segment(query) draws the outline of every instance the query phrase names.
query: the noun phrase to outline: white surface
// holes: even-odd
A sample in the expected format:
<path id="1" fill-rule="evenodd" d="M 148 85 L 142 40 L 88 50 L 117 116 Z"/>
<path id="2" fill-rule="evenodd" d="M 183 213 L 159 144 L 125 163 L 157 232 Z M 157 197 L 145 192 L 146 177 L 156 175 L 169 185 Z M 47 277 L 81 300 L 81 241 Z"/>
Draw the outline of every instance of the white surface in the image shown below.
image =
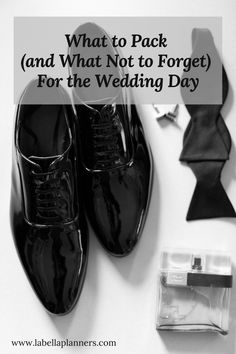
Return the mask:
<path id="1" fill-rule="evenodd" d="M 235 18 L 236 8 L 235 0 L 204 0 L 148 1 L 138 4 L 137 0 L 127 1 L 109 1 L 93 0 L 87 1 L 1 0 L 0 5 L 1 60 L 0 101 L 1 202 L 0 206 L 1 230 L 0 259 L 1 280 L 0 323 L 0 351 L 5 354 L 16 353 L 56 353 L 61 352 L 65 353 L 78 352 L 82 353 L 161 354 L 171 353 L 232 354 L 236 353 L 236 286 L 232 292 L 230 334 L 226 337 L 209 334 L 197 334 L 157 333 L 155 329 L 156 295 L 156 283 L 160 252 L 163 246 L 191 247 L 226 250 L 231 253 L 234 263 L 236 263 L 236 220 L 212 220 L 187 223 L 185 217 L 195 183 L 194 177 L 190 169 L 181 165 L 178 160 L 182 145 L 183 132 L 189 119 L 185 107 L 181 105 L 178 119 L 179 129 L 170 124 L 161 127 L 155 120 L 154 111 L 148 106 L 141 107 L 148 139 L 152 148 L 155 164 L 155 176 L 150 210 L 141 241 L 135 250 L 128 258 L 116 259 L 106 255 L 92 233 L 88 270 L 83 291 L 78 306 L 69 316 L 61 318 L 51 317 L 45 312 L 33 293 L 20 265 L 13 243 L 9 226 L 9 207 L 12 125 L 14 113 L 13 98 L 13 16 L 49 15 L 54 16 L 130 15 L 135 16 L 223 16 L 223 52 L 225 67 L 232 85 L 224 113 L 233 141 L 230 161 L 226 164 L 223 174 L 223 183 L 234 206 L 236 209 L 236 153 L 235 149 L 236 133 L 236 105 L 234 97 L 236 90 L 236 48 L 235 44 L 236 24 Z M 117 340 L 116 348 L 95 347 L 73 348 L 15 348 L 11 346 L 10 340 L 35 338 L 85 340 Z"/>

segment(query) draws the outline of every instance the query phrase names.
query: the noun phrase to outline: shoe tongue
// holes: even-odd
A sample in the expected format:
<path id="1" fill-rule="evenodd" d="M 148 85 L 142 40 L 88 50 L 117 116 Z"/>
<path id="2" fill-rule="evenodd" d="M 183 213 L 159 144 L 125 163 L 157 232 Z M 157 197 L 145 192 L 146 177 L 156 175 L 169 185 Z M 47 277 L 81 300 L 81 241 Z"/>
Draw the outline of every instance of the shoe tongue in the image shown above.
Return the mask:
<path id="1" fill-rule="evenodd" d="M 102 106 L 98 106 L 98 109 L 100 113 L 99 118 L 99 123 L 112 123 L 112 118 L 115 111 L 112 105 L 106 105 Z M 116 114 L 116 116 L 121 124 L 120 118 L 119 115 Z"/>
<path id="2" fill-rule="evenodd" d="M 49 170 L 53 167 L 55 161 L 57 160 L 59 156 L 46 157 L 32 156 L 28 158 L 30 159 L 29 160 L 37 164 L 42 171 L 45 172 Z"/>

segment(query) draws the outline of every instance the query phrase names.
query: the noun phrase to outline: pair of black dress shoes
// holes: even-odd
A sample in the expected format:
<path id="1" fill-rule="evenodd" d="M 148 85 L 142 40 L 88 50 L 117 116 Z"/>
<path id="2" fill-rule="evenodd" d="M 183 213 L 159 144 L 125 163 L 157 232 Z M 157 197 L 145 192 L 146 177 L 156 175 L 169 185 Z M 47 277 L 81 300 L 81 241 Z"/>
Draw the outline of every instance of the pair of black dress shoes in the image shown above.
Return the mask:
<path id="1" fill-rule="evenodd" d="M 70 104 L 27 104 L 38 95 L 37 81 L 32 81 L 26 88 L 20 100 L 16 114 L 13 157 L 11 204 L 11 226 L 19 256 L 28 278 L 41 302 L 51 314 L 66 314 L 74 307 L 81 291 L 86 271 L 89 244 L 87 222 L 88 218 L 101 243 L 107 251 L 116 256 L 124 256 L 130 253 L 140 237 L 147 213 L 152 177 L 152 164 L 149 149 L 145 139 L 141 122 L 135 106 L 126 99 L 121 103 L 116 104 L 115 98 L 110 103 L 95 105 L 82 102 L 77 89 L 73 91 L 74 107 Z M 59 102 L 69 102 L 70 98 L 62 87 L 49 90 Z M 107 35 L 100 27 L 90 24 L 90 33 Z M 41 91 L 41 95 L 47 95 L 47 91 Z"/>

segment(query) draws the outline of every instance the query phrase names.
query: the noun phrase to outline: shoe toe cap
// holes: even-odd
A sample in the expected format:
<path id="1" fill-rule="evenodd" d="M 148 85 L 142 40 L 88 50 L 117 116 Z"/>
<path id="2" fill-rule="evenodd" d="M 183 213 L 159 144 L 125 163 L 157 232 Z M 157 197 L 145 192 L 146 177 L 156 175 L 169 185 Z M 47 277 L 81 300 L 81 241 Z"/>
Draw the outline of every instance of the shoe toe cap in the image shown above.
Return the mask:
<path id="1" fill-rule="evenodd" d="M 123 256 L 127 255 L 132 251 L 140 237 L 145 220 L 146 210 L 145 203 L 141 203 L 137 200 L 137 196 L 130 193 L 121 195 L 115 199 L 99 199 L 93 218 L 95 222 L 94 228 L 96 233 L 105 249 L 112 254 L 118 256 Z"/>
<path id="2" fill-rule="evenodd" d="M 80 233 L 76 230 L 66 230 L 62 228 L 58 229 L 42 230 L 30 229 L 27 234 L 24 244 L 19 247 L 20 255 L 22 261 L 27 275 L 39 299 L 46 309 L 48 311 L 53 314 L 62 315 L 71 311 L 76 303 L 82 288 L 87 262 L 86 251 L 83 247 L 81 240 Z"/>

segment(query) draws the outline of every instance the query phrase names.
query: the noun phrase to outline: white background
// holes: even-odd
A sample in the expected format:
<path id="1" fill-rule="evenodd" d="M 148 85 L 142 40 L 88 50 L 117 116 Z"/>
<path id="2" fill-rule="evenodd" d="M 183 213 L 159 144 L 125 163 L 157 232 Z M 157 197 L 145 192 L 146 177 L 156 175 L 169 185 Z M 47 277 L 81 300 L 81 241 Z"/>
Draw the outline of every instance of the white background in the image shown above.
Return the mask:
<path id="1" fill-rule="evenodd" d="M 101 0 L 72 1 L 46 0 L 0 0 L 0 49 L 1 53 L 0 66 L 0 122 L 1 192 L 0 217 L 1 223 L 0 266 L 1 275 L 0 288 L 0 353 L 65 353 L 78 352 L 83 353 L 160 354 L 173 353 L 236 354 L 236 286 L 232 291 L 230 334 L 225 337 L 212 334 L 199 334 L 157 333 L 155 329 L 157 277 L 160 251 L 164 246 L 204 248 L 230 251 L 235 265 L 236 261 L 236 219 L 225 219 L 198 221 L 187 223 L 185 217 L 195 183 L 194 177 L 190 169 L 180 164 L 178 160 L 182 147 L 182 137 L 189 118 L 185 107 L 181 106 L 178 120 L 179 128 L 170 124 L 163 126 L 157 124 L 153 110 L 148 106 L 142 107 L 142 115 L 147 136 L 153 151 L 155 166 L 155 177 L 149 214 L 142 237 L 137 247 L 131 255 L 123 259 L 116 259 L 105 254 L 92 233 L 88 270 L 82 294 L 77 307 L 69 316 L 56 318 L 48 315 L 39 303 L 27 281 L 16 254 L 13 243 L 9 225 L 9 208 L 12 128 L 15 108 L 13 104 L 13 16 L 126 16 L 223 16 L 223 54 L 225 67 L 231 84 L 230 91 L 223 113 L 232 136 L 233 144 L 230 161 L 225 166 L 222 179 L 231 201 L 236 209 L 236 105 L 234 96 L 236 91 L 236 47 L 235 43 L 236 27 L 236 0 L 181 0 L 171 1 L 147 0 L 140 3 L 136 0 L 105 1 Z M 12 348 L 10 340 L 33 338 L 85 340 L 117 340 L 117 348 L 66 348 L 62 350 L 58 348 Z"/>

